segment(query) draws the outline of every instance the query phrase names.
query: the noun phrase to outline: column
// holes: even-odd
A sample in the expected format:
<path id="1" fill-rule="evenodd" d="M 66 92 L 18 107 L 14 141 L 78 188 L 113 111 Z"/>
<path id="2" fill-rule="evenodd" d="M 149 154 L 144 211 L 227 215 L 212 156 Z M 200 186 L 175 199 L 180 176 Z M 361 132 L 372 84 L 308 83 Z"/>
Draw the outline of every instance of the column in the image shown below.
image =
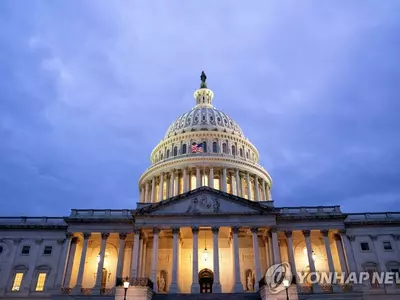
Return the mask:
<path id="1" fill-rule="evenodd" d="M 138 228 L 136 228 L 133 230 L 134 234 L 134 238 L 132 255 L 131 262 L 131 279 L 134 279 L 138 277 L 138 269 L 139 253 L 140 233 L 141 230 Z"/>
<path id="2" fill-rule="evenodd" d="M 94 288 L 98 290 L 97 293 L 100 294 L 101 285 L 103 268 L 104 266 L 105 253 L 106 247 L 106 243 L 109 236 L 109 233 L 101 233 L 101 238 L 100 257 L 100 261 L 98 264 L 97 274 L 96 278 L 96 282 Z"/>
<path id="3" fill-rule="evenodd" d="M 178 280 L 177 271 L 178 273 L 178 244 L 180 229 L 178 228 L 173 228 L 172 231 L 173 235 L 173 239 L 172 260 L 172 275 L 170 287 L 169 289 L 169 293 L 179 293 Z"/>
<path id="4" fill-rule="evenodd" d="M 254 178 L 255 184 L 255 199 L 256 201 L 260 201 L 259 188 L 258 176 L 255 175 L 255 180 Z"/>
<path id="5" fill-rule="evenodd" d="M 246 180 L 247 184 L 248 196 L 248 200 L 251 200 L 252 197 L 251 184 L 250 176 L 248 172 L 246 172 Z"/>
<path id="6" fill-rule="evenodd" d="M 294 278 L 296 278 L 296 285 L 298 285 L 299 284 L 297 278 L 297 272 L 295 262 L 294 252 L 293 248 L 292 231 L 285 231 L 285 234 L 287 238 L 287 244 L 288 250 L 289 262 L 291 267 L 291 271 Z"/>
<path id="7" fill-rule="evenodd" d="M 376 244 L 378 236 L 376 235 L 369 235 L 369 236 L 371 240 L 372 247 L 372 251 L 374 252 L 378 266 L 378 272 L 386 272 L 388 271 L 384 260 L 380 259 L 382 258 L 382 255 L 378 255 L 377 249 L 379 249 L 379 245 Z"/>
<path id="8" fill-rule="evenodd" d="M 163 199 L 164 182 L 164 173 L 161 173 L 160 177 L 159 188 L 159 192 L 158 201 L 162 201 Z"/>
<path id="9" fill-rule="evenodd" d="M 335 242 L 339 258 L 341 268 L 341 272 L 343 272 L 347 275 L 349 271 L 348 272 L 345 256 L 343 250 L 343 246 L 339 235 L 337 233 L 335 236 Z"/>
<path id="10" fill-rule="evenodd" d="M 268 200 L 267 194 L 266 191 L 266 183 L 263 179 L 262 182 L 263 195 L 263 199 L 264 201 Z"/>
<path id="11" fill-rule="evenodd" d="M 174 195 L 172 196 L 175 196 L 179 194 L 179 186 L 180 182 L 179 173 L 178 171 L 173 175 L 175 175 L 174 182 L 175 187 L 174 188 Z"/>
<path id="12" fill-rule="evenodd" d="M 23 286 L 22 290 L 25 292 L 30 292 L 30 290 L 32 283 L 34 272 L 36 268 L 37 261 L 39 257 L 40 253 L 40 245 L 42 244 L 43 240 L 44 239 L 36 239 L 35 242 L 35 247 L 32 252 L 32 254 L 31 254 L 33 258 L 30 262 L 28 272 L 27 270 L 26 276 L 24 276 L 22 284 Z"/>
<path id="13" fill-rule="evenodd" d="M 145 184 L 144 202 L 147 203 L 149 200 L 149 184 L 147 181 Z"/>
<path id="14" fill-rule="evenodd" d="M 125 233 L 119 233 L 119 240 L 118 257 L 116 273 L 116 277 L 118 277 L 122 278 L 123 264 L 125 248 L 125 242 L 127 234 Z"/>
<path id="15" fill-rule="evenodd" d="M 214 171 L 212 167 L 211 166 L 209 173 L 209 187 L 214 188 Z"/>
<path id="16" fill-rule="evenodd" d="M 227 192 L 227 172 L 226 168 L 223 168 L 222 171 L 222 191 Z"/>
<path id="17" fill-rule="evenodd" d="M 397 255 L 400 260 L 400 235 L 396 234 L 394 234 L 392 235 L 395 245 L 396 250 L 397 248 Z"/>
<path id="18" fill-rule="evenodd" d="M 233 268 L 234 272 L 233 276 L 234 278 L 234 292 L 236 293 L 243 292 L 243 286 L 240 279 L 240 272 L 239 251 L 239 243 L 238 239 L 239 227 L 232 227 L 231 230 L 232 230 L 233 242 L 233 252 L 234 264 Z"/>
<path id="19" fill-rule="evenodd" d="M 54 287 L 56 290 L 60 290 L 63 285 L 65 277 L 68 262 L 68 258 L 70 250 L 71 245 L 72 233 L 66 233 L 66 239 L 58 241 L 63 244 L 60 256 L 58 261 L 57 274 L 55 278 L 55 282 Z"/>
<path id="20" fill-rule="evenodd" d="M 258 235 L 258 228 L 256 227 L 251 228 L 251 229 L 253 241 L 254 261 L 255 273 L 255 287 L 257 291 L 259 288 L 259 282 L 261 279 L 261 274 L 260 263 L 259 254 Z"/>
<path id="21" fill-rule="evenodd" d="M 239 171 L 238 169 L 235 169 L 236 185 L 236 191 L 237 191 L 236 195 L 240 197 L 242 196 L 241 191 L 241 186 L 240 182 L 241 182 L 240 178 Z"/>
<path id="22" fill-rule="evenodd" d="M 70 288 L 70 284 L 72 272 L 73 263 L 75 258 L 76 249 L 77 247 L 78 241 L 77 237 L 73 237 L 75 238 L 72 238 L 71 243 L 68 260 L 67 264 L 66 271 L 63 284 L 63 287 L 68 288 Z"/>
<path id="23" fill-rule="evenodd" d="M 339 230 L 339 233 L 342 241 L 343 247 L 344 245 L 344 250 L 348 266 L 349 273 L 350 272 L 358 272 L 358 269 L 356 264 L 355 261 L 354 255 L 351 244 L 346 234 L 346 230 Z"/>
<path id="24" fill-rule="evenodd" d="M 143 238 L 143 245 L 142 258 L 140 272 L 140 277 L 146 277 L 146 273 L 147 257 L 147 238 Z"/>
<path id="25" fill-rule="evenodd" d="M 332 274 L 335 274 L 335 270 L 333 261 L 332 254 L 329 241 L 329 230 L 320 230 L 321 235 L 322 234 L 324 242 L 326 254 L 327 255 L 329 270 Z M 333 287 L 333 291 L 337 292 L 341 291 L 341 287 L 336 284 L 333 284 L 332 287 Z"/>
<path id="26" fill-rule="evenodd" d="M 310 235 L 311 231 L 309 230 L 303 230 L 303 234 L 305 238 L 307 251 L 307 255 L 310 269 L 310 272 L 315 274 L 316 273 L 315 262 L 314 264 L 312 245 L 311 247 Z M 319 292 L 320 290 L 319 285 L 315 283 L 312 284 L 313 290 L 313 292 Z M 311 279 L 313 279 L 316 277 L 312 276 Z"/>
<path id="27" fill-rule="evenodd" d="M 271 227 L 270 232 L 271 232 L 272 242 L 272 246 L 273 258 L 274 264 L 280 264 L 281 262 L 280 251 L 279 247 L 277 231 L 277 227 Z"/>
<path id="28" fill-rule="evenodd" d="M 155 292 L 159 291 L 158 290 L 157 283 L 157 271 L 158 253 L 158 249 L 159 235 L 160 229 L 158 228 L 153 228 L 153 247 L 152 260 L 151 279 L 153 283 L 153 287 Z"/>
<path id="29" fill-rule="evenodd" d="M 266 189 L 267 187 L 267 200 L 272 200 L 271 194 L 271 190 L 270 190 L 271 188 L 268 183 Z"/>
<path id="30" fill-rule="evenodd" d="M 214 277 L 213 288 L 213 292 L 217 293 L 221 293 L 220 275 L 219 266 L 219 227 L 212 227 L 213 239 L 213 263 Z"/>
<path id="31" fill-rule="evenodd" d="M 155 182 L 156 178 L 154 176 L 152 180 L 151 193 L 151 197 L 150 202 L 153 203 L 155 202 L 155 191 L 156 193 Z"/>
<path id="32" fill-rule="evenodd" d="M 174 171 L 171 171 L 170 173 L 170 177 L 169 192 L 169 197 L 173 197 L 174 195 Z"/>
<path id="33" fill-rule="evenodd" d="M 183 191 L 184 193 L 188 191 L 188 179 L 187 168 L 184 168 L 183 171 Z"/>
<path id="34" fill-rule="evenodd" d="M 80 294 L 81 292 L 82 285 L 83 281 L 84 272 L 86 260 L 86 256 L 87 252 L 89 238 L 91 237 L 91 233 L 87 232 L 85 232 L 84 234 L 83 232 L 84 241 L 83 243 L 81 257 L 78 269 L 78 275 L 76 283 L 76 285 L 73 290 L 74 295 L 75 294 Z"/>
<path id="35" fill-rule="evenodd" d="M 200 288 L 198 280 L 198 236 L 199 228 L 197 227 L 192 227 L 193 239 L 193 243 L 192 264 L 192 278 L 191 293 L 198 293 L 200 292 Z"/>
<path id="36" fill-rule="evenodd" d="M 201 171 L 199 167 L 197 165 L 196 168 L 196 188 L 202 187 L 200 186 L 202 185 L 201 178 Z"/>

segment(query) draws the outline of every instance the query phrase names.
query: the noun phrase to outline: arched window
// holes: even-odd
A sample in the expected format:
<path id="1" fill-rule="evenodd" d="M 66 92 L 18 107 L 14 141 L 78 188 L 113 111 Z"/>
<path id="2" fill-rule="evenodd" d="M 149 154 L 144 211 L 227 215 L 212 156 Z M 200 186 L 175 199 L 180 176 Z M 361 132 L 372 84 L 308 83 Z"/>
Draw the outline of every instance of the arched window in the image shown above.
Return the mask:
<path id="1" fill-rule="evenodd" d="M 216 153 L 218 152 L 217 146 L 217 142 L 213 142 L 212 146 L 213 144 L 213 152 Z"/>
<path id="2" fill-rule="evenodd" d="M 243 149 L 241 147 L 239 151 L 240 152 L 240 156 L 243 157 Z"/>
<path id="3" fill-rule="evenodd" d="M 169 158 L 170 154 L 170 150 L 168 149 L 167 148 L 166 154 L 166 158 Z"/>
<path id="4" fill-rule="evenodd" d="M 228 153 L 227 145 L 228 144 L 224 143 L 222 145 L 223 154 L 224 152 L 225 154 Z"/>
<path id="5" fill-rule="evenodd" d="M 236 155 L 236 149 L 235 145 L 232 145 L 232 155 Z"/>
<path id="6" fill-rule="evenodd" d="M 207 152 L 207 142 L 205 141 L 203 141 L 203 152 Z"/>
<path id="7" fill-rule="evenodd" d="M 249 152 L 247 150 L 246 155 L 247 160 L 249 157 Z"/>
<path id="8" fill-rule="evenodd" d="M 186 154 L 187 152 L 187 146 L 188 145 L 184 144 L 182 146 L 182 154 Z"/>
<path id="9" fill-rule="evenodd" d="M 178 152 L 177 146 L 175 146 L 173 150 L 173 156 L 177 156 L 177 152 Z"/>
<path id="10" fill-rule="evenodd" d="M 163 152 L 160 157 L 160 160 L 163 160 L 164 158 Z"/>

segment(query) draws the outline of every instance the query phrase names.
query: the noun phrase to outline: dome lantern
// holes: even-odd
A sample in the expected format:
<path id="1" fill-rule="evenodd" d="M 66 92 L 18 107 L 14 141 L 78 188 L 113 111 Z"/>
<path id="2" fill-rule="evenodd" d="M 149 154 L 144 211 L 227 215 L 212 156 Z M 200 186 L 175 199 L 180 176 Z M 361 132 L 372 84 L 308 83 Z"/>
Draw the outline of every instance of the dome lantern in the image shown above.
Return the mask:
<path id="1" fill-rule="evenodd" d="M 206 81 L 207 77 L 203 70 L 200 77 L 201 80 L 200 89 L 196 90 L 194 94 L 194 97 L 196 101 L 196 107 L 213 107 L 212 105 L 212 101 L 214 94 L 211 90 L 207 88 L 207 84 Z"/>

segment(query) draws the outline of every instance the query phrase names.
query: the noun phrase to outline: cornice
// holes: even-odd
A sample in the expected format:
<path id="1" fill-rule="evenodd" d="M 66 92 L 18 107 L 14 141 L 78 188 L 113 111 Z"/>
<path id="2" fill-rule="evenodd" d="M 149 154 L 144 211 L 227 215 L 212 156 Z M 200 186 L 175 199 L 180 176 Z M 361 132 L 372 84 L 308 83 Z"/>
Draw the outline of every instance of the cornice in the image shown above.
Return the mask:
<path id="1" fill-rule="evenodd" d="M 30 229 L 36 230 L 40 229 L 47 230 L 63 230 L 67 229 L 68 226 L 66 225 L 32 225 L 34 224 L 26 225 L 12 225 L 2 224 L 1 226 L 0 224 L 0 229 L 24 229 L 32 230 Z"/>

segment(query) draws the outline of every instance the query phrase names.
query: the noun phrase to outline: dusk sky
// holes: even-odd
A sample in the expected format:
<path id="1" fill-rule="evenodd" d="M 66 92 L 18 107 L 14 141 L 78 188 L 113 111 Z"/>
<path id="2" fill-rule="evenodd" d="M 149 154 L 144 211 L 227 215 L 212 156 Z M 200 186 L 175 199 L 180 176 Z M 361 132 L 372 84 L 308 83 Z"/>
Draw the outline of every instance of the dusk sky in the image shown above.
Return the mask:
<path id="1" fill-rule="evenodd" d="M 247 137 L 259 150 L 261 163 L 273 178 L 272 196 L 276 206 L 292 206 L 341 205 L 344 212 L 400 211 L 400 1 L 341 1 L 337 0 L 325 1 L 214 1 L 101 1 L 44 1 L 2 0 L 0 7 L 0 215 L 65 216 L 74 208 L 135 208 L 138 200 L 138 179 L 150 164 L 150 153 L 176 118 L 194 106 L 193 92 L 199 87 L 201 70 L 206 71 L 208 86 L 215 94 L 213 105 L 233 118 L 241 127 Z"/>

